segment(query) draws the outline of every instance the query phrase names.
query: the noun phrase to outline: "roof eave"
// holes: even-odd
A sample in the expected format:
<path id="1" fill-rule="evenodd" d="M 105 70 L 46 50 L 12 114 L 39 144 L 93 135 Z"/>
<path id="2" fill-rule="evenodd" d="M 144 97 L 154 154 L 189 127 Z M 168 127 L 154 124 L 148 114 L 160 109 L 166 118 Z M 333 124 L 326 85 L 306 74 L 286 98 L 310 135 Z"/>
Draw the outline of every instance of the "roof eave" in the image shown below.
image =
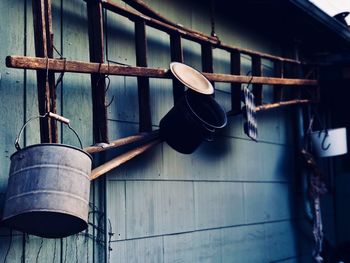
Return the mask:
<path id="1" fill-rule="evenodd" d="M 304 0 L 289 0 L 290 2 L 305 12 L 318 21 L 337 34 L 337 35 L 350 44 L 350 32 L 349 28 L 335 19 L 330 16 L 315 5 L 312 3 L 308 1 Z"/>

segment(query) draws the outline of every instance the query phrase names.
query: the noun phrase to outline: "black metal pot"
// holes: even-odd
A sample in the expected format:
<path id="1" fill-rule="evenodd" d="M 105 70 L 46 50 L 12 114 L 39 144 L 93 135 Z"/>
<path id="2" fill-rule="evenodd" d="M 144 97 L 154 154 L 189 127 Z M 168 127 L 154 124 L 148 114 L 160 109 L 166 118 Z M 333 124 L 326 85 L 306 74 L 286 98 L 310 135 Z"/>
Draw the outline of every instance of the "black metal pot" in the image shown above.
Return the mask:
<path id="1" fill-rule="evenodd" d="M 227 122 L 226 114 L 224 110 L 215 100 L 212 96 L 200 94 L 189 90 L 185 94 L 168 113 L 164 116 L 160 122 L 160 132 L 163 139 L 175 150 L 181 153 L 188 154 L 193 153 L 201 143 L 203 140 L 211 141 L 216 129 L 223 128 Z"/>

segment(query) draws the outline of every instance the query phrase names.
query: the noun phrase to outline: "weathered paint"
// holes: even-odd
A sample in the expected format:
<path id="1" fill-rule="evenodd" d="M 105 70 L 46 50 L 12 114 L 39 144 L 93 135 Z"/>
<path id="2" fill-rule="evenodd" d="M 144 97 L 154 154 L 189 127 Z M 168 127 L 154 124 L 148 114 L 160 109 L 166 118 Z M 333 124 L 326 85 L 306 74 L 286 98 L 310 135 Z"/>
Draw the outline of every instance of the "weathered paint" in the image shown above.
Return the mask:
<path id="1" fill-rule="evenodd" d="M 242 130 L 243 118 L 239 116 L 230 118 L 228 127 L 221 131 L 213 143 L 204 143 L 193 155 L 181 155 L 164 143 L 107 175 L 110 187 L 108 194 L 109 217 L 117 235 L 112 243 L 111 262 L 139 262 L 144 256 L 146 261 L 159 250 L 163 249 L 163 259 L 156 262 L 269 262 L 274 260 L 291 261 L 299 259 L 295 229 L 290 226 L 293 219 L 292 184 L 294 172 L 292 119 L 293 111 L 277 110 L 259 114 L 258 118 L 259 124 L 260 142 L 256 143 L 247 139 Z M 182 24 L 210 33 L 209 11 L 208 6 L 180 1 L 176 5 L 172 2 L 149 1 L 150 6 Z M 151 91 L 152 119 L 155 126 L 173 104 L 171 81 L 151 79 L 150 83 Z M 227 21 L 219 19 L 216 25 L 224 42 L 237 43 L 264 51 L 271 51 L 266 38 L 252 33 L 247 36 L 238 28 L 233 29 L 227 25 Z M 169 38 L 157 30 L 147 29 L 149 40 L 148 63 L 154 67 L 165 67 L 169 62 Z M 137 131 L 137 125 L 125 115 L 114 116 L 112 111 L 109 124 L 111 135 L 117 138 Z M 184 61 L 197 69 L 201 69 L 200 45 L 183 39 Z M 214 72 L 229 73 L 229 54 L 224 51 L 214 50 Z M 230 86 L 226 84 L 217 84 L 215 97 L 226 110 L 230 110 Z M 128 254 L 127 249 L 135 240 L 147 245 L 147 252 Z M 268 61 L 263 60 L 263 73 L 270 77 L 273 73 L 273 65 Z M 242 74 L 246 74 L 250 69 L 250 57 L 242 56 Z M 264 98 L 268 103 L 273 98 L 272 87 L 265 87 Z M 268 246 L 279 244 L 279 254 L 274 255 Z M 129 95 L 135 87 L 129 87 Z M 158 241 L 160 237 L 164 238 L 162 243 Z M 126 34 L 125 29 L 118 34 Z M 133 60 L 132 56 L 124 60 Z"/>
<path id="2" fill-rule="evenodd" d="M 107 232 L 114 233 L 108 245 L 111 249 L 104 259 L 103 233 L 90 226 L 87 232 L 60 240 L 47 240 L 14 232 L 10 242 L 9 230 L 0 228 L 0 262 L 8 254 L 6 262 L 102 262 L 167 262 L 299 262 L 310 262 L 308 237 L 295 227 L 293 193 L 294 159 L 292 110 L 276 110 L 258 114 L 259 143 L 251 142 L 243 133 L 241 116 L 230 117 L 228 126 L 218 133 L 216 140 L 211 143 L 204 143 L 193 155 L 181 155 L 164 143 L 113 171 L 107 176 L 107 189 L 103 188 L 103 178 L 93 184 L 91 194 L 92 210 L 89 219 L 93 223 L 103 222 L 103 192 L 107 190 Z M 37 114 L 36 77 L 35 72 L 5 68 L 4 61 L 5 55 L 16 54 L 34 55 L 34 47 L 30 1 L 15 1 L 5 0 L 0 2 L 0 12 L 3 21 L 18 21 L 11 27 L 0 26 L 0 53 L 0 108 L 2 123 L 0 130 L 1 153 L 0 160 L 0 203 L 6 188 L 10 155 L 14 150 L 13 141 L 24 120 Z M 79 0 L 53 0 L 53 25 L 55 36 L 55 45 L 67 59 L 88 60 L 88 31 L 86 17 L 86 4 Z M 92 143 L 92 118 L 90 80 L 88 75 L 66 74 L 58 88 L 58 108 L 60 113 L 72 120 L 72 125 L 78 132 L 85 146 Z M 110 139 L 115 139 L 137 133 L 139 120 L 136 77 L 110 76 L 111 83 L 107 93 L 107 101 L 113 103 L 107 108 Z M 147 2 L 150 6 L 174 21 L 209 34 L 211 30 L 209 1 L 167 1 L 155 0 Z M 107 50 L 106 59 L 136 66 L 134 47 L 134 24 L 127 19 L 107 11 Z M 263 33 L 245 29 L 243 25 L 233 24 L 217 10 L 215 28 L 220 39 L 224 42 L 279 55 L 283 48 L 280 43 L 272 43 Z M 150 97 L 153 129 L 157 129 L 160 120 L 173 106 L 172 81 L 162 79 L 150 79 Z M 167 67 L 170 61 L 170 42 L 168 34 L 146 27 L 149 67 Z M 201 70 L 201 48 L 199 44 L 183 39 L 184 62 Z M 229 73 L 230 53 L 213 49 L 214 73 Z M 216 83 L 215 98 L 226 110 L 230 110 L 230 85 Z M 39 140 L 37 123 L 27 129 L 25 143 L 29 145 Z M 68 144 L 78 145 L 74 135 L 63 126 L 61 141 Z M 241 75 L 250 72 L 251 62 L 250 56 L 242 56 Z M 263 72 L 267 77 L 273 75 L 273 65 L 268 61 L 262 60 Z M 273 98 L 272 87 L 265 87 L 264 98 L 268 103 Z M 110 158 L 122 150 L 112 150 L 105 155 Z"/>
<path id="3" fill-rule="evenodd" d="M 25 120 L 38 114 L 37 99 L 36 76 L 34 71 L 13 70 L 6 68 L 4 63 L 6 55 L 15 54 L 34 55 L 34 40 L 31 1 L 1 1 L 1 21 L 6 21 L 7 26 L 1 26 L 0 31 L 2 35 L 0 42 L 1 49 L 0 54 L 1 61 L 0 66 L 1 78 L 0 82 L 1 118 L 3 123 L 0 135 L 2 148 L 4 152 L 1 156 L 0 195 L 0 211 L 3 206 L 2 200 L 6 187 L 10 161 L 9 157 L 15 150 L 13 144 L 15 137 Z M 16 262 L 92 262 L 95 255 L 95 262 L 101 262 L 105 255 L 99 251 L 104 252 L 104 247 L 98 246 L 98 242 L 93 242 L 93 239 L 81 235 L 63 239 L 43 239 L 38 237 L 25 235 L 13 231 L 11 235 L 8 229 L 0 228 L 0 261 Z M 87 29 L 84 20 L 86 16 L 85 3 L 78 1 L 67 1 L 55 0 L 52 7 L 53 17 L 54 41 L 55 47 L 67 58 L 81 59 L 86 60 L 88 56 L 87 42 L 85 43 Z M 58 112 L 71 119 L 72 125 L 79 133 L 84 145 L 92 144 L 92 136 L 90 82 L 88 76 L 68 75 L 64 77 L 64 85 L 59 85 L 57 92 Z M 25 136 L 22 140 L 22 145 L 30 145 L 39 142 L 38 123 L 33 122 L 26 129 Z M 65 128 L 61 140 L 68 144 L 79 145 L 73 133 Z M 92 194 L 90 199 L 92 206 L 97 205 L 98 194 Z M 94 235 L 93 230 L 90 226 L 88 234 Z M 92 215 L 89 221 L 94 222 Z M 93 246 L 97 247 L 93 254 Z M 7 21 L 17 21 L 11 24 Z M 60 57 L 55 52 L 55 57 Z M 63 22 L 61 26 L 61 17 Z"/>

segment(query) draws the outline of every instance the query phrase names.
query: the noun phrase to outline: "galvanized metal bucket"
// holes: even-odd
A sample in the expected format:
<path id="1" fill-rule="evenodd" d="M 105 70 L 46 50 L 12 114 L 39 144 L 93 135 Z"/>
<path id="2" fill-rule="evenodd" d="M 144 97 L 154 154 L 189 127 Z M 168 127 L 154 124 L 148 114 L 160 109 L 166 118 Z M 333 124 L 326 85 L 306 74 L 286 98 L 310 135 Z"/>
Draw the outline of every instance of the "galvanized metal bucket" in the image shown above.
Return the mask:
<path id="1" fill-rule="evenodd" d="M 88 224 L 90 181 L 89 176 L 91 172 L 91 165 L 92 159 L 89 154 L 78 148 L 69 145 L 57 144 L 38 144 L 20 149 L 18 142 L 23 129 L 28 124 L 29 120 L 23 127 L 16 141 L 16 147 L 18 151 L 11 156 L 11 162 L 9 179 L 2 220 L 4 225 L 30 234 L 48 238 L 59 238 L 71 235 L 79 232 L 87 228 Z M 56 117 L 52 114 L 48 114 L 52 117 L 62 121 L 61 116 Z M 69 119 L 66 123 L 69 127 Z"/>

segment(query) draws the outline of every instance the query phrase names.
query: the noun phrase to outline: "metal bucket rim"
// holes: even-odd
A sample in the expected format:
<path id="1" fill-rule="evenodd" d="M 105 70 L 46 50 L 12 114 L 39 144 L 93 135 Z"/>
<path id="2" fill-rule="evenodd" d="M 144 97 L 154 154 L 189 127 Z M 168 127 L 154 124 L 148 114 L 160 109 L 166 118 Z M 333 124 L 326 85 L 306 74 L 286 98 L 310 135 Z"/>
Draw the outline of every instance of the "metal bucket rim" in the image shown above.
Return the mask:
<path id="1" fill-rule="evenodd" d="M 216 128 L 217 129 L 225 127 L 227 123 L 227 117 L 225 111 L 221 105 L 217 102 L 216 101 L 215 99 L 210 96 L 212 95 L 205 95 L 202 97 L 206 96 L 209 100 L 210 98 L 214 104 L 215 103 L 222 112 L 224 117 L 224 121 L 222 125 L 213 125 L 204 120 L 193 110 L 191 106 L 187 96 L 188 96 L 186 92 L 184 96 L 187 105 L 191 111 L 201 122 L 207 126 L 208 126 L 214 129 L 214 132 Z"/>
<path id="2" fill-rule="evenodd" d="M 7 221 L 16 216 L 23 214 L 37 212 L 47 212 L 63 214 L 73 216 L 78 218 L 86 222 L 87 220 L 78 214 L 73 212 L 74 211 L 68 211 L 60 209 L 51 209 L 43 208 L 40 208 L 36 209 L 29 209 L 23 210 L 19 213 L 17 213 L 5 216 L 2 217 L 2 222 L 3 222 Z"/>
<path id="3" fill-rule="evenodd" d="M 10 160 L 12 161 L 12 158 L 16 155 L 28 149 L 38 147 L 44 146 L 57 147 L 62 147 L 69 148 L 80 151 L 82 153 L 83 153 L 90 158 L 91 162 L 93 160 L 92 156 L 90 154 L 83 150 L 77 147 L 65 144 L 55 143 L 43 143 L 39 144 L 35 144 L 28 146 L 25 147 L 15 152 L 10 156 Z"/>
<path id="4" fill-rule="evenodd" d="M 61 238 L 76 234 L 82 231 L 88 227 L 88 219 L 78 215 L 70 211 L 61 210 L 41 209 L 37 209 L 35 210 L 26 210 L 19 213 L 8 216 L 6 218 L 4 217 L 0 219 L 1 224 L 8 227 L 24 232 L 38 236 L 48 238 Z M 42 235 L 40 234 L 36 231 L 26 232 L 29 230 L 24 227 L 13 227 L 12 223 L 14 219 L 24 215 L 39 213 L 45 212 L 59 214 L 75 218 L 78 222 L 79 221 L 80 226 L 79 230 L 78 228 L 71 232 L 67 232 L 63 235 Z"/>
<path id="5" fill-rule="evenodd" d="M 334 128 L 321 130 L 313 131 L 309 133 L 311 135 L 321 133 L 323 133 L 327 131 L 328 132 L 340 130 L 345 130 L 346 132 L 346 127 L 342 127 L 338 128 Z"/>

